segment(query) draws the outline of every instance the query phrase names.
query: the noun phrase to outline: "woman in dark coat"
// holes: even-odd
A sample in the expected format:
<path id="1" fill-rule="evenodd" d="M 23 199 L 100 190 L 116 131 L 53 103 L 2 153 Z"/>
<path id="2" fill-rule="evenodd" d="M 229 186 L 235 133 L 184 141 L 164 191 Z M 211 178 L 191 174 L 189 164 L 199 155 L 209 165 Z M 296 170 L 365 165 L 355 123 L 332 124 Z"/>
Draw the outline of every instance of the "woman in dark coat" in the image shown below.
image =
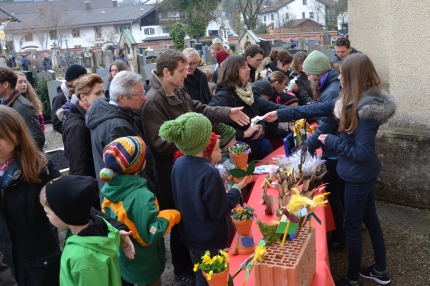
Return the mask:
<path id="1" fill-rule="evenodd" d="M 108 99 L 110 99 L 109 90 L 111 82 L 115 76 L 115 75 L 124 70 L 129 71 L 129 67 L 128 66 L 124 61 L 120 60 L 115 60 L 110 66 L 109 70 L 109 74 L 107 79 L 108 81 L 105 92 L 105 97 Z"/>
<path id="2" fill-rule="evenodd" d="M 197 100 L 204 104 L 208 104 L 212 97 L 209 87 L 207 78 L 205 74 L 198 67 L 200 62 L 200 58 L 197 52 L 192 48 L 187 48 L 182 52 L 186 57 L 188 62 L 186 68 L 187 77 L 184 81 L 184 86 L 186 89 L 187 93 L 191 98 L 193 100 Z"/>
<path id="3" fill-rule="evenodd" d="M 307 76 L 303 70 L 303 64 L 307 56 L 305 52 L 299 50 L 294 56 L 292 63 L 292 69 L 294 70 L 295 74 L 294 78 L 296 79 L 295 82 L 287 91 L 294 93 L 298 99 L 299 106 L 315 103 L 313 99 L 313 94 L 311 86 L 311 82 L 309 81 Z"/>
<path id="4" fill-rule="evenodd" d="M 265 65 L 264 69 L 260 74 L 261 78 L 266 79 L 268 79 L 269 74 L 275 71 L 280 71 L 284 73 L 287 77 L 288 78 L 290 78 L 290 76 L 293 72 L 290 66 L 293 59 L 292 55 L 288 52 L 284 50 L 272 50 L 269 55 L 270 61 L 269 63 Z"/>
<path id="5" fill-rule="evenodd" d="M 219 70 L 219 76 L 217 84 L 218 87 L 215 95 L 209 105 L 214 106 L 239 107 L 243 107 L 242 112 L 246 114 L 249 118 L 253 118 L 259 115 L 259 107 L 252 90 L 249 82 L 250 70 L 243 55 L 235 55 L 227 58 L 223 63 Z M 264 122 L 260 121 L 254 126 L 249 125 L 241 126 L 235 123 L 230 124 L 236 131 L 236 140 L 245 142 L 251 146 L 251 153 L 249 157 L 249 161 L 262 158 L 274 150 L 267 139 L 263 139 L 264 135 Z"/>

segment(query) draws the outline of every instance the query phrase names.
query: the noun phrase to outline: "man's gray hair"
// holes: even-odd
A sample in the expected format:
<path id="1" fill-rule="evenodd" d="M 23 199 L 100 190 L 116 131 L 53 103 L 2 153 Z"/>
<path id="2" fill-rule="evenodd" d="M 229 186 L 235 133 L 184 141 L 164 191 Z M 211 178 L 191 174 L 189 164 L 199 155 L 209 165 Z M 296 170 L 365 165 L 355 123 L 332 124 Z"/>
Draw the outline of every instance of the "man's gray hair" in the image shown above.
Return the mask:
<path id="1" fill-rule="evenodd" d="M 116 102 L 118 101 L 118 94 L 122 94 L 128 98 L 131 96 L 134 90 L 134 86 L 139 82 L 142 81 L 142 76 L 131 71 L 122 71 L 115 75 L 115 76 L 111 82 L 111 84 L 109 90 L 110 99 Z"/>

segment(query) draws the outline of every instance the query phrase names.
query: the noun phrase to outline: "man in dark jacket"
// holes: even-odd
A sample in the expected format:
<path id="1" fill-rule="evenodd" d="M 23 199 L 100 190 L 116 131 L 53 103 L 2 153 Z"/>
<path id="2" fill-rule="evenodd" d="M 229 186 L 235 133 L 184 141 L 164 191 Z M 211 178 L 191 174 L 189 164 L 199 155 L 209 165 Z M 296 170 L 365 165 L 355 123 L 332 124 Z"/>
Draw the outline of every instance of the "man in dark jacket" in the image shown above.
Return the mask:
<path id="1" fill-rule="evenodd" d="M 146 99 L 141 76 L 133 72 L 127 71 L 120 71 L 112 81 L 110 87 L 110 101 L 108 102 L 103 99 L 98 99 L 91 105 L 86 114 L 86 124 L 91 133 L 91 141 L 93 152 L 95 171 L 99 184 L 99 189 L 103 188 L 104 182 L 100 179 L 99 172 L 105 166 L 102 158 L 104 147 L 116 139 L 125 136 L 142 136 L 134 121 L 134 111 L 139 110 Z"/>
<path id="2" fill-rule="evenodd" d="M 50 59 L 48 54 L 45 53 L 44 56 L 44 58 L 42 62 L 42 69 L 43 71 L 52 70 L 52 63 L 51 59 Z"/>
<path id="3" fill-rule="evenodd" d="M 161 125 L 166 121 L 175 119 L 181 115 L 188 112 L 196 112 L 201 113 L 206 116 L 213 122 L 225 122 L 229 123 L 233 121 L 243 125 L 249 124 L 249 118 L 241 112 L 241 108 L 215 107 L 210 107 L 191 99 L 182 86 L 186 77 L 187 58 L 180 52 L 173 50 L 166 50 L 158 56 L 156 70 L 152 72 L 153 76 L 149 81 L 151 88 L 147 95 L 147 99 L 144 105 L 141 118 L 144 131 L 154 158 L 154 167 L 158 194 L 157 195 L 161 209 L 176 209 L 175 202 L 173 198 L 171 176 L 173 165 L 173 155 L 177 148 L 174 143 L 169 143 L 162 140 L 158 134 Z M 193 266 L 190 257 L 188 248 L 181 242 L 177 225 L 171 229 L 170 243 L 175 276 L 174 285 L 181 286 L 185 286 L 194 285 L 195 281 L 194 274 L 192 270 Z"/>
<path id="4" fill-rule="evenodd" d="M 26 58 L 26 55 L 23 55 L 21 61 L 22 67 L 24 71 L 28 71 L 30 63 L 29 59 Z"/>
<path id="5" fill-rule="evenodd" d="M 17 81 L 17 77 L 13 70 L 7 67 L 0 67 L 0 96 L 1 104 L 3 104 L 13 108 L 21 115 L 37 146 L 41 151 L 45 143 L 45 136 L 41 128 L 38 117 L 34 107 L 30 101 L 21 95 L 19 91 L 15 89 Z"/>
<path id="6" fill-rule="evenodd" d="M 342 38 L 338 38 L 335 42 L 335 49 L 336 53 L 332 61 L 335 63 L 342 61 L 344 58 L 353 53 L 361 53 L 351 46 L 349 39 L 344 37 L 340 37 Z"/>
<path id="7" fill-rule="evenodd" d="M 257 79 L 255 74 L 256 70 L 261 64 L 264 56 L 264 51 L 259 45 L 253 44 L 247 47 L 244 54 L 245 57 L 249 67 L 251 69 L 250 74 L 250 82 L 252 83 L 259 79 Z"/>

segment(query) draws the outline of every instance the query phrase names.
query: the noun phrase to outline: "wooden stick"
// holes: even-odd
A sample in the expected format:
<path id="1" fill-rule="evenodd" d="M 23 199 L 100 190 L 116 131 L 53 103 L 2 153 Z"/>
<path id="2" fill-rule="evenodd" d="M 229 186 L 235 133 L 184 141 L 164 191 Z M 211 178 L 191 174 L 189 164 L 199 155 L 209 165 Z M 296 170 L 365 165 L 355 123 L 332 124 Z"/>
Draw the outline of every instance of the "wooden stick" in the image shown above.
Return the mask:
<path id="1" fill-rule="evenodd" d="M 290 224 L 290 220 L 288 220 L 288 222 L 286 228 L 284 232 L 283 239 L 281 244 L 281 248 L 285 247 L 284 246 L 288 231 Z"/>

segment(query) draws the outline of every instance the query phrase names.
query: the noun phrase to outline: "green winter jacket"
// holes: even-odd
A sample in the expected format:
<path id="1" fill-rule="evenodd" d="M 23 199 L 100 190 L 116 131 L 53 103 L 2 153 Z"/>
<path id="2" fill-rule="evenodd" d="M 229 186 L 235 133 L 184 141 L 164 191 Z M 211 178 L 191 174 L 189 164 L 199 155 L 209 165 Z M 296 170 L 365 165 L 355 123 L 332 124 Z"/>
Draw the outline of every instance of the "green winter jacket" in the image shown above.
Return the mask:
<path id="1" fill-rule="evenodd" d="M 179 212 L 175 210 L 166 210 L 160 211 L 157 199 L 153 193 L 148 190 L 146 180 L 138 176 L 123 174 L 115 177 L 104 185 L 101 191 L 105 198 L 102 205 L 102 211 L 111 217 L 125 224 L 132 232 L 132 239 L 135 249 L 135 255 L 134 260 L 129 260 L 125 255 L 122 249 L 119 250 L 119 260 L 122 278 L 130 283 L 139 284 L 148 284 L 159 278 L 163 272 L 165 267 L 165 254 L 164 235 L 167 234 L 174 225 L 179 223 L 181 217 Z"/>
<path id="2" fill-rule="evenodd" d="M 61 256 L 60 281 L 60 286 L 82 286 L 86 285 L 101 286 L 120 286 L 121 282 L 120 269 L 117 255 L 120 242 L 120 236 L 118 230 L 102 218 L 100 219 L 106 224 L 108 233 L 107 236 L 87 236 L 73 235 L 69 230 L 67 236 L 65 247 Z"/>

